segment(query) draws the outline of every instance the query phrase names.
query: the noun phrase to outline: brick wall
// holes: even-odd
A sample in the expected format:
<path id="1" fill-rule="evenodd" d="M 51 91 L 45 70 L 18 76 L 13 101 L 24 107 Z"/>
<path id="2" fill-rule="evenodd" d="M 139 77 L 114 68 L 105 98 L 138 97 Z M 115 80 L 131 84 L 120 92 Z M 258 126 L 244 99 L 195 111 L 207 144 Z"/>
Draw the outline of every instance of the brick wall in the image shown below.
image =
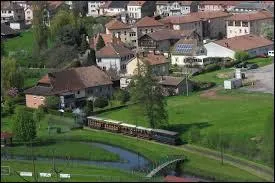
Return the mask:
<path id="1" fill-rule="evenodd" d="M 26 99 L 26 106 L 32 108 L 37 108 L 41 105 L 44 104 L 45 98 L 44 96 L 40 96 L 28 94 L 25 95 Z"/>

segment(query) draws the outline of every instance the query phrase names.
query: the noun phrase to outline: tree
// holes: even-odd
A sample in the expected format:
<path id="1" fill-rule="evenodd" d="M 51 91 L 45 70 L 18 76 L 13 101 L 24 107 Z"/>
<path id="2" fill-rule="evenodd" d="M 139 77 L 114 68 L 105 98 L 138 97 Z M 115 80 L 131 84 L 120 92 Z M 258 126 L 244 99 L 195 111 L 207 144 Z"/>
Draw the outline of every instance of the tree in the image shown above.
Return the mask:
<path id="1" fill-rule="evenodd" d="M 44 118 L 45 114 L 44 113 L 44 109 L 41 107 L 39 107 L 33 114 L 33 118 L 36 123 L 39 123 L 39 129 L 40 127 L 40 123 L 43 118 Z"/>
<path id="2" fill-rule="evenodd" d="M 146 64 L 141 66 L 139 64 L 138 69 L 138 75 L 134 77 L 135 83 L 130 89 L 131 97 L 135 103 L 136 102 L 137 102 L 137 106 L 138 112 L 140 112 L 145 116 L 146 116 L 151 128 L 157 128 L 167 124 L 168 122 L 168 116 L 167 112 L 165 108 L 167 104 L 165 99 L 163 95 L 162 94 L 162 89 L 161 87 L 154 78 L 152 74 L 151 68 L 147 65 L 149 64 L 147 62 Z"/>
<path id="3" fill-rule="evenodd" d="M 248 53 L 243 51 L 239 51 L 237 52 L 236 52 L 234 56 L 236 60 L 241 62 L 247 60 L 249 57 Z"/>
<path id="4" fill-rule="evenodd" d="M 62 44 L 72 46 L 76 46 L 80 45 L 81 41 L 80 36 L 78 29 L 75 28 L 71 25 L 66 25 L 62 27 L 57 34 L 56 39 L 57 40 L 57 44 Z"/>
<path id="5" fill-rule="evenodd" d="M 94 102 L 94 106 L 100 108 L 104 108 L 104 107 L 108 106 L 108 100 L 106 100 L 106 99 L 102 97 L 100 97 L 96 98 L 96 100 Z"/>
<path id="6" fill-rule="evenodd" d="M 86 102 L 86 105 L 84 109 L 84 111 L 86 115 L 90 115 L 91 112 L 93 112 L 93 101 L 89 100 Z"/>
<path id="7" fill-rule="evenodd" d="M 105 30 L 103 25 L 101 24 L 94 24 L 93 27 L 93 35 L 97 35 L 99 33 L 103 33 L 104 31 Z"/>
<path id="8" fill-rule="evenodd" d="M 11 97 L 5 97 L 5 99 L 3 107 L 3 111 L 4 115 L 10 115 L 14 113 L 14 108 L 15 106 L 14 102 Z"/>
<path id="9" fill-rule="evenodd" d="M 22 73 L 17 64 L 15 59 L 8 57 L 9 58 L 4 58 L 1 63 L 2 67 L 1 70 L 2 70 L 1 75 L 1 77 L 3 84 L 4 91 L 6 91 L 11 88 L 14 87 L 18 88 L 22 88 L 24 84 L 24 78 Z"/>
<path id="10" fill-rule="evenodd" d="M 96 45 L 96 50 L 99 50 L 105 46 L 105 43 L 101 35 L 100 34 L 97 42 Z"/>
<path id="11" fill-rule="evenodd" d="M 25 107 L 17 107 L 15 111 L 15 116 L 13 120 L 13 123 L 12 130 L 16 137 L 17 138 L 24 142 L 29 142 L 33 140 L 36 136 L 36 125 L 31 114 L 25 111 L 24 108 Z"/>
<path id="12" fill-rule="evenodd" d="M 34 1 L 32 2 L 33 12 L 33 26 L 34 40 L 34 44 L 33 55 L 36 59 L 40 54 L 40 52 L 43 48 L 47 48 L 48 35 L 49 35 L 48 29 L 46 25 L 45 24 L 45 16 L 44 14 L 47 3 L 46 1 Z"/>
<path id="13" fill-rule="evenodd" d="M 65 25 L 74 25 L 74 17 L 72 12 L 66 11 L 61 10 L 55 15 L 51 23 L 50 32 L 51 30 L 51 38 L 53 39 L 61 30 Z M 77 28 L 76 26 L 73 28 Z"/>
<path id="14" fill-rule="evenodd" d="M 126 102 L 130 100 L 130 95 L 128 91 L 123 90 L 119 89 L 119 91 L 118 89 L 114 95 L 114 98 L 119 101 L 120 101 L 121 104 L 125 104 Z"/>
<path id="15" fill-rule="evenodd" d="M 85 34 L 82 34 L 82 38 L 80 48 L 80 53 L 84 54 L 89 47 L 88 43 L 87 42 Z"/>
<path id="16" fill-rule="evenodd" d="M 90 52 L 89 52 L 87 60 L 87 64 L 85 65 L 89 66 L 94 65 L 98 65 L 96 63 L 96 59 L 95 50 L 92 48 L 90 48 Z"/>
<path id="17" fill-rule="evenodd" d="M 88 13 L 88 2 L 86 1 L 72 1 L 72 9 L 75 17 L 79 16 L 83 17 L 87 15 L 86 14 Z"/>
<path id="18" fill-rule="evenodd" d="M 262 35 L 266 38 L 272 40 L 274 39 L 274 24 L 263 24 L 261 27 L 261 35 Z"/>
<path id="19" fill-rule="evenodd" d="M 46 98 L 45 105 L 49 108 L 53 109 L 57 109 L 60 102 L 60 101 L 59 97 L 55 96 L 47 96 Z"/>

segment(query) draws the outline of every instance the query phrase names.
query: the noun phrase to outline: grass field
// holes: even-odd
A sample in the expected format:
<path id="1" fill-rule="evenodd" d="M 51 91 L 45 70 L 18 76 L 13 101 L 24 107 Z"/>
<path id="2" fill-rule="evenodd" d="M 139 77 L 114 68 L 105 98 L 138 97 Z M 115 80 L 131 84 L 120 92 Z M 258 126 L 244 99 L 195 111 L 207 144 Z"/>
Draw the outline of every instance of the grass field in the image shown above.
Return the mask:
<path id="1" fill-rule="evenodd" d="M 113 181 L 119 182 L 122 181 L 133 181 L 141 179 L 141 174 L 133 174 L 128 172 L 115 169 L 101 167 L 91 166 L 86 166 L 74 164 L 60 164 L 56 163 L 57 170 L 62 170 L 61 174 L 62 173 L 67 174 L 71 174 L 71 179 L 62 179 L 61 182 L 70 182 L 79 181 L 77 182 L 102 181 L 106 182 Z M 1 166 L 9 166 L 11 170 L 11 176 L 1 176 L 1 182 L 23 182 L 25 181 L 14 172 L 16 171 L 33 172 L 33 166 L 31 161 L 1 161 Z M 36 173 L 52 173 L 53 177 L 51 178 L 43 178 L 39 177 L 38 181 L 57 182 L 57 175 L 53 174 L 52 167 L 53 167 L 52 163 L 40 162 L 35 162 Z M 34 181 L 33 177 L 23 177 L 29 181 Z"/>
<path id="2" fill-rule="evenodd" d="M 169 127 L 172 130 L 178 131 L 183 139 L 186 138 L 186 133 L 190 127 L 195 126 L 199 127 L 202 135 L 206 135 L 208 133 L 216 132 L 220 130 L 223 133 L 230 134 L 234 136 L 242 136 L 248 138 L 254 137 L 259 135 L 263 135 L 264 125 L 269 116 L 273 113 L 273 95 L 269 94 L 253 93 L 247 93 L 235 91 L 231 91 L 230 95 L 224 94 L 216 94 L 221 97 L 215 98 L 216 99 L 200 96 L 201 93 L 197 93 L 188 97 L 184 96 L 178 96 L 167 98 L 167 104 Z M 149 125 L 144 116 L 135 116 L 133 105 L 128 107 L 121 109 L 100 114 L 100 116 L 116 120 L 119 120 L 138 125 L 148 127 Z"/>
<path id="3" fill-rule="evenodd" d="M 99 148 L 90 144 L 88 144 L 73 142 L 65 141 L 67 142 L 59 141 L 57 142 L 46 142 L 49 144 L 41 144 L 35 145 L 33 148 L 33 152 L 34 156 L 45 157 L 52 157 L 53 155 L 53 150 L 54 152 L 54 156 L 58 158 L 63 158 L 67 157 L 69 159 L 81 159 L 85 160 L 106 161 L 118 161 L 120 160 L 119 155 L 112 153 L 101 148 Z M 29 146 L 19 145 L 21 146 L 9 147 L 5 148 L 5 151 L 9 153 L 9 154 L 25 156 L 27 155 L 31 155 L 31 147 Z"/>
<path id="4" fill-rule="evenodd" d="M 24 50 L 31 53 L 31 52 L 33 48 L 34 39 L 32 31 L 24 31 L 26 32 L 22 32 L 20 36 L 13 38 L 9 39 L 4 43 L 5 45 L 5 50 L 7 54 L 10 52 L 14 52 Z"/>

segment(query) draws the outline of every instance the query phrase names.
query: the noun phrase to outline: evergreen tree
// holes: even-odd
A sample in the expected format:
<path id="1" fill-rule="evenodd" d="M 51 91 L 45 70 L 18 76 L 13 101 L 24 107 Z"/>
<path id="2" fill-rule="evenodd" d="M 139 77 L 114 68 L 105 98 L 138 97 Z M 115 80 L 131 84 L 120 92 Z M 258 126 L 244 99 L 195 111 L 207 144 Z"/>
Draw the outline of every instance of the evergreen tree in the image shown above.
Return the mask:
<path id="1" fill-rule="evenodd" d="M 87 44 L 86 36 L 83 34 L 82 33 L 82 38 L 80 48 L 80 53 L 84 54 L 89 47 L 88 42 Z"/>
<path id="2" fill-rule="evenodd" d="M 95 50 L 91 48 L 90 47 L 90 51 L 88 55 L 87 62 L 87 66 L 96 65 L 98 65 L 96 63 L 96 59 Z"/>
<path id="3" fill-rule="evenodd" d="M 131 96 L 132 99 L 133 97 L 134 102 L 137 102 L 138 111 L 142 113 L 145 117 L 146 116 L 151 128 L 158 128 L 167 124 L 168 122 L 168 115 L 166 109 L 165 110 L 166 105 L 166 101 L 163 95 L 162 94 L 162 89 L 161 87 L 155 79 L 152 74 L 152 72 L 148 64 L 144 64 L 146 65 L 139 66 L 139 75 L 138 75 L 134 78 L 135 82 L 134 86 L 132 86 L 130 90 Z"/>
<path id="4" fill-rule="evenodd" d="M 105 43 L 101 35 L 100 34 L 96 45 L 96 50 L 99 50 L 105 46 Z"/>

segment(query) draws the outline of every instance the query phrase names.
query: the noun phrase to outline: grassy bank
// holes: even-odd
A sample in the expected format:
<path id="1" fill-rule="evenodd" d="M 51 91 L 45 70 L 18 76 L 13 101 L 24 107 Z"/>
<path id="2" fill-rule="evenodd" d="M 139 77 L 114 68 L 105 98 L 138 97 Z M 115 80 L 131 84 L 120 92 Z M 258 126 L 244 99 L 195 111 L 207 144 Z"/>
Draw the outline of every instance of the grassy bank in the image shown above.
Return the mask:
<path id="1" fill-rule="evenodd" d="M 57 141 L 59 142 L 48 142 L 48 144 L 41 144 L 34 145 L 33 150 L 33 152 L 34 156 L 45 157 L 52 157 L 54 151 L 54 156 L 58 158 L 79 159 L 87 160 L 104 161 L 119 161 L 120 159 L 118 154 L 112 153 L 101 148 L 99 148 L 90 144 L 87 144 L 75 142 L 63 142 Z M 27 155 L 31 155 L 31 147 L 29 146 L 24 146 L 20 145 L 22 146 L 8 147 L 1 151 L 3 154 L 4 150 L 9 154 L 26 156 Z"/>
<path id="2" fill-rule="evenodd" d="M 60 181 L 67 182 L 72 182 L 76 181 L 81 182 L 97 181 L 104 182 L 114 181 L 118 182 L 123 181 L 135 181 L 144 179 L 141 174 L 133 174 L 128 172 L 110 168 L 99 167 L 95 166 L 88 166 L 73 164 L 60 164 L 56 163 L 57 170 L 62 170 L 61 174 L 62 173 L 67 174 L 71 174 L 71 179 L 63 179 Z M 1 166 L 9 166 L 11 170 L 11 176 L 1 176 L 1 182 L 20 182 L 25 181 L 14 172 L 15 171 L 33 172 L 33 166 L 31 161 L 1 161 Z M 45 173 L 54 173 L 51 171 L 53 166 L 52 163 L 40 162 L 35 162 L 36 172 L 40 173 L 44 172 Z M 51 174 L 54 176 L 51 178 L 43 178 L 39 177 L 38 181 L 56 181 L 57 179 L 55 174 Z M 29 181 L 34 181 L 33 177 L 23 177 Z"/>

